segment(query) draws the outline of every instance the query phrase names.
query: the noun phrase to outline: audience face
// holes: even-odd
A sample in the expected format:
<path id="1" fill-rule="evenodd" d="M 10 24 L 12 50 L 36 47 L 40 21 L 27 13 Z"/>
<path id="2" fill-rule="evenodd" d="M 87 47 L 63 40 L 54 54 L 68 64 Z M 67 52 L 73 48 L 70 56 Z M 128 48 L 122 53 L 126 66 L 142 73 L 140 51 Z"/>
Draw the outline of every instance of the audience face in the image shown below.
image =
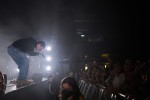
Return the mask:
<path id="1" fill-rule="evenodd" d="M 48 77 L 48 81 L 51 82 L 54 80 L 54 76 L 53 75 L 49 75 Z"/>
<path id="2" fill-rule="evenodd" d="M 61 90 L 62 88 L 61 94 L 63 98 L 61 99 L 64 100 L 72 96 L 73 94 L 73 89 L 72 88 L 68 83 L 64 83 L 63 85 L 62 83 L 62 87 Z"/>
<path id="3" fill-rule="evenodd" d="M 61 99 L 64 100 L 70 100 L 68 99 L 72 98 L 73 95 L 77 92 L 79 92 L 79 89 L 76 82 L 74 78 L 70 77 L 67 77 L 63 79 L 60 86 L 61 90 L 60 91 Z"/>
<path id="4" fill-rule="evenodd" d="M 128 60 L 127 59 L 124 65 L 124 71 L 127 72 L 135 70 L 134 69 L 134 63 L 133 65 L 132 61 Z"/>
<path id="5" fill-rule="evenodd" d="M 65 84 L 62 84 L 62 89 L 65 90 L 73 90 L 71 86 L 67 83 L 63 83 Z"/>
<path id="6" fill-rule="evenodd" d="M 68 97 L 71 97 L 73 94 L 73 90 L 71 86 L 67 83 L 63 83 L 65 84 L 62 84 L 61 90 L 61 94 L 62 100 L 66 100 L 70 98 Z"/>
<path id="7" fill-rule="evenodd" d="M 113 68 L 114 74 L 120 74 L 121 70 L 121 66 L 122 67 L 119 63 L 116 63 L 114 66 L 114 70 Z"/>

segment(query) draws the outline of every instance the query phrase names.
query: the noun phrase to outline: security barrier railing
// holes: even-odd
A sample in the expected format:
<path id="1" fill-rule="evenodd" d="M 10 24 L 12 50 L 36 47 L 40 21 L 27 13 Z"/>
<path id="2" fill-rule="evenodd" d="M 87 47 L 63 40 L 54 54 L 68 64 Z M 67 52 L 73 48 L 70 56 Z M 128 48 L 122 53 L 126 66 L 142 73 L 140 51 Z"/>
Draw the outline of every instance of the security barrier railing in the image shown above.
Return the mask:
<path id="1" fill-rule="evenodd" d="M 80 90 L 83 95 L 84 95 L 85 99 L 86 100 L 125 100 L 125 95 L 121 93 L 117 93 L 117 94 L 112 93 L 109 95 L 104 94 L 107 93 L 104 91 L 106 91 L 104 86 L 102 85 L 98 85 L 92 84 L 89 82 L 83 81 L 85 80 L 80 80 L 79 85 Z"/>

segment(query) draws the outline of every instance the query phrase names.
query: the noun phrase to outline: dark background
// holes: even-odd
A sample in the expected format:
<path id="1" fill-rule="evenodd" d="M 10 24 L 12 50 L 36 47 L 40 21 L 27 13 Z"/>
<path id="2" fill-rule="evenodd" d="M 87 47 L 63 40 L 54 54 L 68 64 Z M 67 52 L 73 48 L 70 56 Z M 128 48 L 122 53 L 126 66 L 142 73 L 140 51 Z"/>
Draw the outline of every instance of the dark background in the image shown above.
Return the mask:
<path id="1" fill-rule="evenodd" d="M 118 55 L 124 57 L 137 57 L 142 58 L 149 57 L 149 52 L 148 45 L 149 41 L 148 36 L 146 30 L 146 26 L 144 29 L 143 26 L 146 25 L 141 22 L 146 18 L 144 13 L 145 9 L 142 7 L 147 3 L 143 1 L 129 0 L 122 1 L 102 0 L 12 0 L 1 0 L 0 5 L 0 27 L 1 31 L 0 34 L 8 35 L 9 39 L 12 35 L 14 40 L 21 37 L 25 37 L 32 36 L 38 39 L 42 39 L 54 46 L 56 52 L 59 57 L 65 58 L 88 55 L 99 55 L 103 53 L 108 53 L 111 55 Z M 79 36 L 84 33 L 85 37 L 83 39 Z"/>

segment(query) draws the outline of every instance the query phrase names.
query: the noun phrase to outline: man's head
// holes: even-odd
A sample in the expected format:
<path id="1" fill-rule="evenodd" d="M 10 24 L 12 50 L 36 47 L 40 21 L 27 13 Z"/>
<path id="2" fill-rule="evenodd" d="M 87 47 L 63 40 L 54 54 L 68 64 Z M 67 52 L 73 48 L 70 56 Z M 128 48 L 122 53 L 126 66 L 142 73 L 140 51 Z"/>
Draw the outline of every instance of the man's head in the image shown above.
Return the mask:
<path id="1" fill-rule="evenodd" d="M 38 41 L 36 45 L 36 49 L 39 51 L 43 50 L 43 48 L 44 50 L 46 45 L 44 41 Z"/>

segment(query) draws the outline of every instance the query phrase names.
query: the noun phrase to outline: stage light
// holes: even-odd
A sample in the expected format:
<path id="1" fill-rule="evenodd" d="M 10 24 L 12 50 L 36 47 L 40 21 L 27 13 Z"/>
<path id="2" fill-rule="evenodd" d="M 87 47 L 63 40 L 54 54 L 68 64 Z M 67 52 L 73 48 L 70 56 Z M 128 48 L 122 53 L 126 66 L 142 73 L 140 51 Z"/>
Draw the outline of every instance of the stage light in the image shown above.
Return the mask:
<path id="1" fill-rule="evenodd" d="M 28 58 L 31 56 L 27 55 L 27 59 Z"/>
<path id="2" fill-rule="evenodd" d="M 107 65 L 104 65 L 105 69 L 107 68 Z"/>
<path id="3" fill-rule="evenodd" d="M 89 65 L 85 64 L 85 70 L 88 70 L 88 66 Z"/>
<path id="4" fill-rule="evenodd" d="M 52 59 L 50 56 L 46 58 L 47 61 L 51 61 Z"/>
<path id="5" fill-rule="evenodd" d="M 20 71 L 17 67 L 16 71 L 19 72 Z"/>
<path id="6" fill-rule="evenodd" d="M 82 38 L 86 36 L 85 35 L 81 35 Z"/>
<path id="7" fill-rule="evenodd" d="M 86 70 L 89 68 L 86 66 L 85 69 Z"/>
<path id="8" fill-rule="evenodd" d="M 52 48 L 49 46 L 47 47 L 46 48 L 47 51 L 51 51 Z"/>
<path id="9" fill-rule="evenodd" d="M 46 69 L 48 71 L 52 70 L 51 69 L 51 66 L 47 66 Z"/>

